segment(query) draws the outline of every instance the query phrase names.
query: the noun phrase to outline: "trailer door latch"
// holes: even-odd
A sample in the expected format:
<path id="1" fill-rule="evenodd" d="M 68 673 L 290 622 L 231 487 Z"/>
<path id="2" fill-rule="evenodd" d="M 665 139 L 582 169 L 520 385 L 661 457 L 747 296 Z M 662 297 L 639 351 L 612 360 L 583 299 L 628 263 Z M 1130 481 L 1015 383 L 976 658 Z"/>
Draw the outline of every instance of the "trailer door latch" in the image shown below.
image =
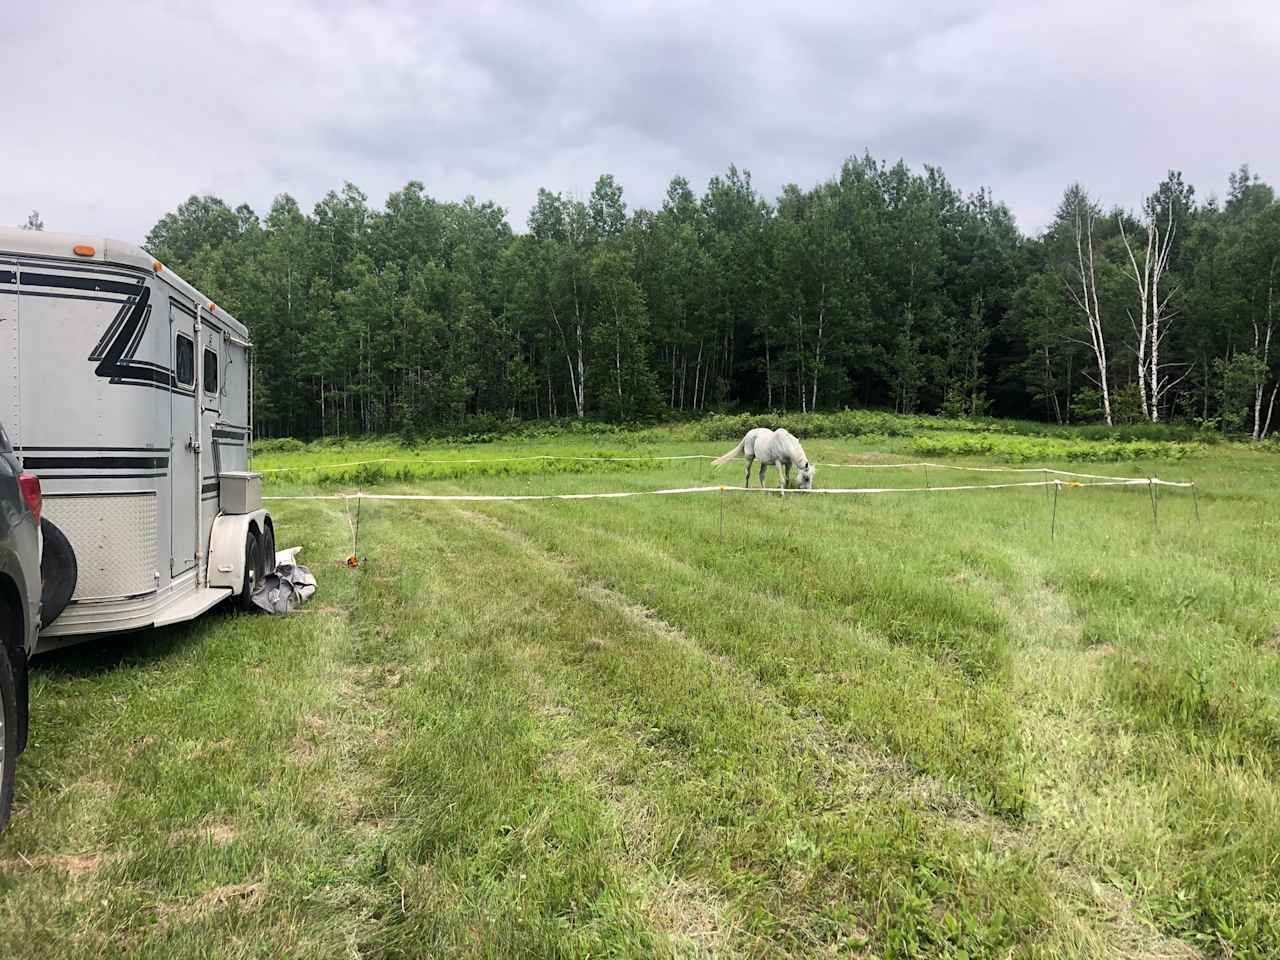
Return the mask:
<path id="1" fill-rule="evenodd" d="M 189 434 L 186 444 L 187 449 L 194 453 L 196 452 L 200 452 L 201 448 L 201 444 L 200 443 L 193 434 Z"/>

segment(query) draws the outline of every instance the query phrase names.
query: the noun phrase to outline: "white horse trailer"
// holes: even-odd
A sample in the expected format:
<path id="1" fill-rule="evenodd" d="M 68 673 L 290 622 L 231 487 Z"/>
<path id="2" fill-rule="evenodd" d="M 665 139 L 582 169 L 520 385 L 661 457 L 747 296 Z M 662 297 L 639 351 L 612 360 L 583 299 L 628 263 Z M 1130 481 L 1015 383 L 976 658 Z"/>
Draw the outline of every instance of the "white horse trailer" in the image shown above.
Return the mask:
<path id="1" fill-rule="evenodd" d="M 248 472 L 252 422 L 250 347 L 246 327 L 139 248 L 109 239 L 0 228 L 0 416 L 26 469 L 41 476 L 45 508 L 45 598 L 46 610 L 38 649 L 45 650 L 94 635 L 170 624 L 191 619 L 234 596 L 244 603 L 258 581 L 275 563 L 275 535 L 271 517 L 261 506 L 261 478 Z M 63 584 L 65 595 L 50 602 L 50 584 Z"/>

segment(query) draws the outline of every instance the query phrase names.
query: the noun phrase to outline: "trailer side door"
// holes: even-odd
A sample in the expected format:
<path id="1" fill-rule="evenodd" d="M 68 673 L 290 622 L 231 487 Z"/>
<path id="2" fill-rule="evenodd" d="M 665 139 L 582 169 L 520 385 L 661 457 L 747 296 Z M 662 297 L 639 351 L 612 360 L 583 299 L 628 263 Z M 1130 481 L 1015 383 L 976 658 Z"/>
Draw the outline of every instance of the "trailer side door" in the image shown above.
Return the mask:
<path id="1" fill-rule="evenodd" d="M 221 462 L 221 450 L 216 429 L 221 417 L 222 392 L 225 369 L 223 354 L 223 336 L 221 328 L 205 320 L 199 358 L 201 382 L 201 437 L 204 444 L 203 471 L 201 494 L 204 506 L 201 536 L 207 538 L 219 509 L 220 495 L 219 477 L 224 468 Z"/>
<path id="2" fill-rule="evenodd" d="M 200 428 L 193 399 L 199 389 L 197 373 L 198 346 L 195 339 L 194 312 L 182 304 L 170 300 L 170 351 L 174 382 L 171 392 L 170 431 L 171 576 L 176 577 L 194 568 L 197 537 L 197 514 L 195 472 L 195 446 L 200 440 Z"/>

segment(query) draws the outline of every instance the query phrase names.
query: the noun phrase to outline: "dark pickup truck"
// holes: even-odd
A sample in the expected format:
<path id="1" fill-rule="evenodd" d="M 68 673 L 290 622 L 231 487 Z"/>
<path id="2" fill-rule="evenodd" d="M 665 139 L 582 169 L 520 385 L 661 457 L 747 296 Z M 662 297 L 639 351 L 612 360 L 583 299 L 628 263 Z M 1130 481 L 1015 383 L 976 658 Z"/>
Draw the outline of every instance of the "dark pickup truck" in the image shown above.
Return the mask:
<path id="1" fill-rule="evenodd" d="M 27 669 L 29 656 L 34 650 L 39 629 L 42 583 L 40 569 L 40 533 L 41 491 L 38 477 L 23 472 L 2 425 L 0 425 L 0 831 L 7 824 L 13 796 L 17 757 L 26 747 L 28 723 Z"/>

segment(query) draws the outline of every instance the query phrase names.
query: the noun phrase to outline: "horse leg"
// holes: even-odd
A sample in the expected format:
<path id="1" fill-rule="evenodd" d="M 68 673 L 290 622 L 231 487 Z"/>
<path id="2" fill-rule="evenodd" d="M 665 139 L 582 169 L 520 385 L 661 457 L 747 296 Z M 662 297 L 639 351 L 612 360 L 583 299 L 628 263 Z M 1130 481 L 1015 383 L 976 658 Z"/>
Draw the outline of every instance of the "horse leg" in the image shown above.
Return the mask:
<path id="1" fill-rule="evenodd" d="M 765 480 L 768 464 L 765 460 L 760 462 L 759 477 L 759 483 L 762 490 L 765 486 Z"/>
<path id="2" fill-rule="evenodd" d="M 745 481 L 745 487 L 749 490 L 751 473 L 754 459 L 749 453 L 746 458 Z"/>
<path id="3" fill-rule="evenodd" d="M 777 470 L 779 478 L 779 489 L 780 497 L 785 497 L 785 492 L 787 484 L 787 473 L 782 464 L 779 464 Z"/>

